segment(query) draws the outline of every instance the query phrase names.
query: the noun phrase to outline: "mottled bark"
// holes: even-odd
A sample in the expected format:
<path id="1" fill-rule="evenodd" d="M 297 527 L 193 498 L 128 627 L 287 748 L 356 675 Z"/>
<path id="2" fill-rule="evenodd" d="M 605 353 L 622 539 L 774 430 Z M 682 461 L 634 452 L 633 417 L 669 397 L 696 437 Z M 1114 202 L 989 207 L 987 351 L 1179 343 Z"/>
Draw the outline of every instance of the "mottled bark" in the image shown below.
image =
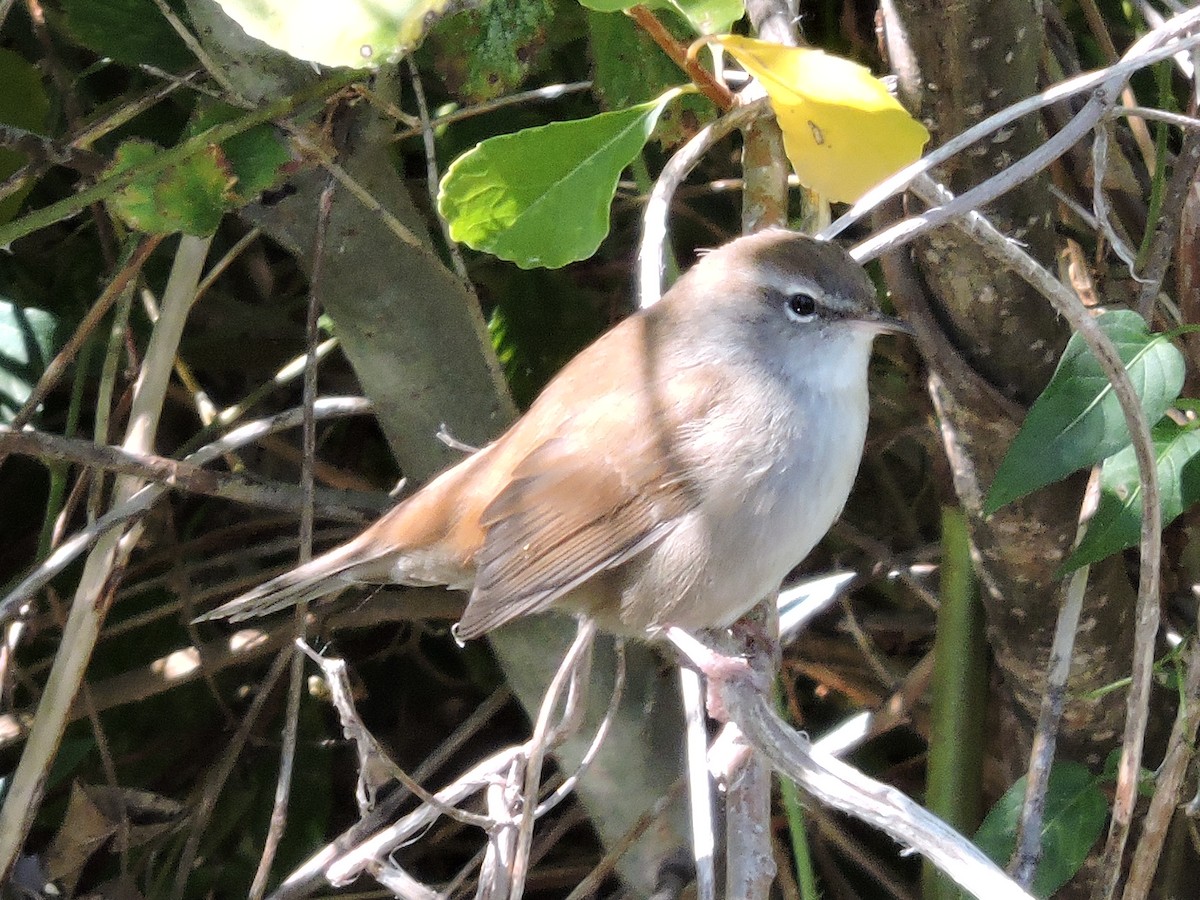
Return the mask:
<path id="1" fill-rule="evenodd" d="M 1032 402 L 1048 380 L 1070 332 L 1045 301 L 1011 272 L 1000 271 L 966 238 L 946 227 L 885 264 L 899 306 L 939 331 L 934 341 L 927 333 L 921 342 L 935 372 L 931 385 L 957 495 L 969 516 L 987 610 L 989 637 L 1001 678 L 999 719 L 1017 727 L 993 748 L 1005 779 L 1023 771 L 1039 706 L 1062 582 L 1056 572 L 1074 536 L 1082 491 L 1081 478 L 1049 487 L 984 519 L 981 502 L 1019 424 L 1020 408 Z M 940 143 L 1012 102 L 1039 92 L 1038 61 L 1046 41 L 1043 23 L 1034 0 L 974 0 L 947 4 L 925 0 L 885 2 L 887 48 L 900 75 L 902 96 Z M 1094 764 L 1118 741 L 1125 707 L 1119 693 L 1092 702 L 1081 697 L 1126 675 L 1129 667 L 1133 592 L 1119 557 L 1093 568 L 1085 616 L 1077 638 L 1068 703 L 1060 736 L 1060 754 Z M 1023 242 L 1047 267 L 1054 267 L 1056 253 L 1047 176 L 1043 174 L 997 201 L 985 211 L 1007 234 Z M 1030 116 L 963 153 L 938 175 L 957 193 L 992 176 L 1045 140 L 1040 120 Z"/>

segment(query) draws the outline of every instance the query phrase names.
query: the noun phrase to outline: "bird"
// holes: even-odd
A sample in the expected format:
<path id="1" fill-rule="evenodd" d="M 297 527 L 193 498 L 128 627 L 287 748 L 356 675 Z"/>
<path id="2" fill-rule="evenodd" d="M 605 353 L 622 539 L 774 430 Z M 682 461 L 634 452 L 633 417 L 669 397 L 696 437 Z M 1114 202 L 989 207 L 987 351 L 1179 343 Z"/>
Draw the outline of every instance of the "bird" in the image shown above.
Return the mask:
<path id="1" fill-rule="evenodd" d="M 823 537 L 846 504 L 862 456 L 868 420 L 868 366 L 873 340 L 881 333 L 910 331 L 904 322 L 881 313 L 871 279 L 841 247 L 785 229 L 773 228 L 738 238 L 704 254 L 656 303 L 627 317 L 568 362 L 517 421 L 495 441 L 450 467 L 349 541 L 213 609 L 200 619 L 246 620 L 362 584 L 441 585 L 470 594 L 454 633 L 461 641 L 478 637 L 519 617 L 551 610 L 590 618 L 611 634 L 647 638 L 670 626 L 689 630 L 727 627 L 774 590 Z"/>

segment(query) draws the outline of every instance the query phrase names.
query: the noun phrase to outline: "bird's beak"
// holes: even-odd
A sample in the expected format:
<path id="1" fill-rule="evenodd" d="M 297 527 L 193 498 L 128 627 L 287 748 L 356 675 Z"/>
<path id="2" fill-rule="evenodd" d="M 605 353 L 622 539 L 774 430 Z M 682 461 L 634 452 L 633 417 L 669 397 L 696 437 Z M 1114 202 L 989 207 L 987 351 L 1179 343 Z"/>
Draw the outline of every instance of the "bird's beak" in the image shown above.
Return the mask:
<path id="1" fill-rule="evenodd" d="M 906 335 L 915 338 L 915 331 L 911 325 L 900 319 L 880 313 L 875 313 L 862 319 L 864 324 L 879 332 L 886 332 Z"/>

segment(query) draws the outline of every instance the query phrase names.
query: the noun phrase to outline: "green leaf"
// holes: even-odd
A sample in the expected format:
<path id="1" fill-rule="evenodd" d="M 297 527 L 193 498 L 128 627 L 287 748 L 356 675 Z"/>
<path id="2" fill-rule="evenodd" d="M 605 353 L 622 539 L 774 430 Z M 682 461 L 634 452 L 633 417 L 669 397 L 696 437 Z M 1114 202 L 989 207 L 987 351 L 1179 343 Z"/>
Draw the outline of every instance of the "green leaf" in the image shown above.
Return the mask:
<path id="1" fill-rule="evenodd" d="M 29 398 L 33 386 L 41 376 L 53 353 L 58 320 L 53 314 L 36 308 L 22 307 L 6 299 L 0 298 L 0 422 L 9 423 L 16 412 Z"/>
<path id="2" fill-rule="evenodd" d="M 1053 766 L 1049 777 L 1042 828 L 1042 857 L 1032 889 L 1035 896 L 1047 898 L 1076 873 L 1103 830 L 1108 814 L 1107 799 L 1085 766 L 1071 762 L 1060 762 Z M 1016 846 L 1016 834 L 1026 787 L 1026 777 L 1016 781 L 991 810 L 975 835 L 975 842 L 998 866 L 1006 865 Z"/>
<path id="3" fill-rule="evenodd" d="M 1137 463 L 1133 448 L 1129 446 L 1107 459 L 1102 467 L 1100 503 L 1079 546 L 1063 566 L 1068 570 L 1098 561 L 1114 553 L 1140 543 L 1142 496 Z M 1161 502 L 1162 522 L 1164 527 L 1200 499 L 1200 430 L 1179 425 L 1165 418 L 1152 432 Z"/>
<path id="4" fill-rule="evenodd" d="M 1130 437 L 1117 397 L 1095 358 L 1079 335 L 1073 335 L 1051 380 L 1031 409 L 999 468 L 983 509 L 988 515 L 1017 498 L 1107 458 L 1130 443 Z M 1141 317 L 1128 310 L 1114 310 L 1101 315 L 1096 322 L 1114 343 L 1151 424 L 1157 422 L 1182 389 L 1184 374 L 1184 358 L 1163 334 L 1151 334 Z"/>
<path id="5" fill-rule="evenodd" d="M 430 36 L 427 47 L 431 52 L 432 63 L 451 93 L 465 102 L 476 103 L 510 93 L 522 83 L 542 57 L 550 28 L 557 26 L 553 18 L 558 7 L 550 0 L 507 0 L 501 3 L 488 3 L 476 9 L 467 10 L 445 20 Z"/>
<path id="6" fill-rule="evenodd" d="M 593 10 L 606 13 L 624 11 L 638 5 L 645 5 L 653 9 L 668 8 L 683 16 L 700 34 L 713 34 L 729 30 L 730 26 L 744 15 L 745 9 L 743 0 L 656 0 L 643 4 L 639 4 L 639 0 L 580 0 L 581 5 Z"/>
<path id="7" fill-rule="evenodd" d="M 585 7 L 592 10 L 605 13 L 620 12 L 631 8 L 636 5 L 639 5 L 639 0 L 579 0 L 580 4 Z"/>
<path id="8" fill-rule="evenodd" d="M 238 201 L 248 202 L 258 197 L 262 192 L 278 185 L 286 178 L 289 169 L 295 161 L 288 142 L 275 125 L 268 123 L 248 129 L 222 142 L 220 147 L 236 180 L 232 187 Z M 199 134 L 218 124 L 234 120 L 245 115 L 245 111 L 225 104 L 215 104 L 203 110 L 188 129 L 189 136 Z"/>
<path id="9" fill-rule="evenodd" d="M 745 13 L 744 0 L 668 0 L 667 5 L 686 18 L 699 33 L 707 35 L 728 31 L 731 25 L 742 18 Z"/>
<path id="10" fill-rule="evenodd" d="M 180 71 L 196 63 L 194 56 L 152 0 L 65 0 L 66 26 L 81 44 L 100 55 L 130 66 L 149 64 L 171 71 Z M 186 12 L 182 0 L 171 0 L 170 6 L 186 22 Z"/>
<path id="11" fill-rule="evenodd" d="M 217 0 L 223 11 L 243 28 L 249 36 L 298 58 L 333 67 L 374 68 L 397 59 L 421 41 L 431 24 L 455 5 L 453 0 L 395 0 L 386 4 L 373 0 L 343 0 L 337 3 L 326 0 Z"/>
<path id="12" fill-rule="evenodd" d="M 630 17 L 610 15 L 588 11 L 585 19 L 588 35 L 588 45 L 593 61 L 593 89 L 606 110 L 615 110 L 651 100 L 682 81 L 679 68 Z M 685 94 L 661 114 L 653 135 L 654 141 L 668 148 L 682 143 L 715 117 L 715 107 L 703 94 Z"/>
<path id="13" fill-rule="evenodd" d="M 644 147 L 665 104 L 680 92 L 675 89 L 650 102 L 585 119 L 549 124 L 485 140 L 453 161 L 442 180 L 438 198 L 439 211 L 448 221 L 452 238 L 527 268 L 540 267 L 556 268 L 592 255 L 609 231 L 609 209 L 620 173 Z"/>
<path id="14" fill-rule="evenodd" d="M 106 202 L 111 211 L 122 218 L 133 228 L 148 233 L 173 233 L 179 231 L 195 235 L 206 235 L 214 232 L 226 210 L 232 179 L 223 155 L 217 145 L 209 145 L 205 150 L 150 177 L 138 177 L 126 188 L 113 194 Z M 121 144 L 106 175 L 111 175 L 146 163 L 162 151 L 148 141 L 130 140 Z"/>
<path id="15" fill-rule="evenodd" d="M 0 123 L 13 126 L 39 134 L 45 131 L 50 102 L 43 87 L 40 70 L 17 53 L 6 49 L 0 49 L 0 102 Z M 22 188 L 0 201 L 0 223 L 12 220 L 24 199 L 33 186 L 32 179 Z M 13 149 L 0 149 L 0 182 L 5 181 L 27 162 L 25 155 Z"/>

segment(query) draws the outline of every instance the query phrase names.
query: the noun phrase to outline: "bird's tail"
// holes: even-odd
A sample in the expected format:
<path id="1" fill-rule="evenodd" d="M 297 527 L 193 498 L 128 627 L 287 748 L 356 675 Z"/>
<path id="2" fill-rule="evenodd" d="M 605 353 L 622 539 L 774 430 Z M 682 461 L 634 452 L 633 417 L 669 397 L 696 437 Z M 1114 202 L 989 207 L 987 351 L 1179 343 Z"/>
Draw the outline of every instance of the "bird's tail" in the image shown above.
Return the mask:
<path id="1" fill-rule="evenodd" d="M 223 619 L 238 622 L 255 617 L 264 616 L 303 602 L 312 601 L 344 589 L 357 580 L 347 572 L 364 561 L 355 541 L 351 541 L 278 576 L 198 617 L 196 622 Z"/>

